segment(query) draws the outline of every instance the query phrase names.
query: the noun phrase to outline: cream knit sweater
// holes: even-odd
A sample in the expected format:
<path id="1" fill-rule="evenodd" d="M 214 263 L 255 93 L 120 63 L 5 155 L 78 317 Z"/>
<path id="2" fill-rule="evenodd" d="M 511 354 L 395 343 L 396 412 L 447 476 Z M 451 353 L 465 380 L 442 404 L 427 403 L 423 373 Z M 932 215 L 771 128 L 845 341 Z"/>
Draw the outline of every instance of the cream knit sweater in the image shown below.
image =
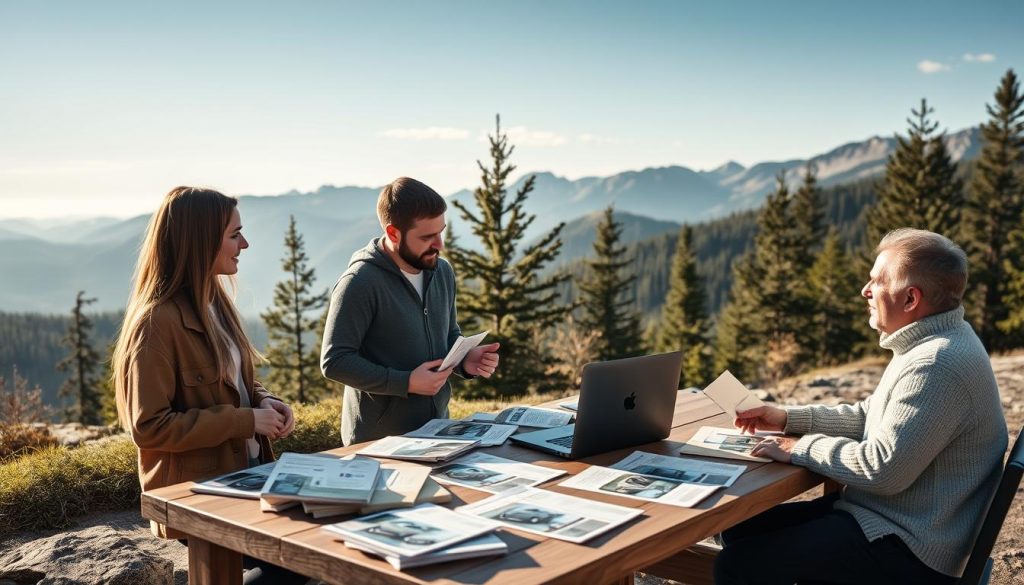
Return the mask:
<path id="1" fill-rule="evenodd" d="M 1006 425 L 989 356 L 965 319 L 963 307 L 919 320 L 891 334 L 881 336 L 880 345 L 894 353 L 875 392 L 861 403 L 833 407 L 809 406 L 788 408 L 787 433 L 803 434 L 792 452 L 792 462 L 846 485 L 835 508 L 847 511 L 856 519 L 869 541 L 896 533 L 922 562 L 943 574 L 961 575 L 986 507 L 998 483 L 1008 439 Z"/>

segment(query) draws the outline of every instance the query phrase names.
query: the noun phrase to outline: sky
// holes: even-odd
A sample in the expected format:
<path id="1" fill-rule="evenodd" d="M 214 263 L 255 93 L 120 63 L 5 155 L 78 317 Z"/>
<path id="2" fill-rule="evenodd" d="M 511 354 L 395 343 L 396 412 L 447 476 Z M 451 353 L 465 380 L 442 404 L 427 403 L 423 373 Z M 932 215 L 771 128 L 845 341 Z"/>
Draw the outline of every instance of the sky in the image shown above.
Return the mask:
<path id="1" fill-rule="evenodd" d="M 512 161 L 520 171 L 548 171 L 573 179 L 672 164 L 707 171 L 731 160 L 744 164 L 809 157 L 851 141 L 903 132 L 910 109 L 927 97 L 942 128 L 954 131 L 980 123 L 1005 70 L 1024 68 L 1024 2 L 730 2 L 480 1 L 134 2 L 0 2 L 0 217 L 127 216 L 153 211 L 167 190 L 179 184 L 211 186 L 232 195 L 311 191 L 324 184 L 378 187 L 401 175 L 414 176 L 445 194 L 479 183 L 478 159 L 488 158 L 487 134 L 494 131 L 496 113 L 516 148 Z"/>

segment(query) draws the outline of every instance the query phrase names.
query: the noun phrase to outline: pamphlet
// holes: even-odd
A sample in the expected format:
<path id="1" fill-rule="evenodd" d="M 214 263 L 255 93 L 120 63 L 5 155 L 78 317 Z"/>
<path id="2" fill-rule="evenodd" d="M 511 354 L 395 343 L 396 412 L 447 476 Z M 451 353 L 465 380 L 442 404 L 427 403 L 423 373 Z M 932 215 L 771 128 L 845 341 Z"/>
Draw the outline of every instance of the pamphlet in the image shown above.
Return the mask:
<path id="1" fill-rule="evenodd" d="M 405 434 L 406 437 L 415 437 L 441 439 L 459 439 L 478 440 L 481 446 L 497 446 L 502 444 L 513 434 L 518 430 L 517 426 L 483 422 L 465 421 L 447 419 L 433 419 L 414 431 Z"/>
<path id="2" fill-rule="evenodd" d="M 455 342 L 444 359 L 442 363 L 437 369 L 438 372 L 443 371 L 453 367 L 462 362 L 468 352 L 478 346 L 488 333 L 488 331 L 483 332 L 469 337 L 460 336 Z"/>
<path id="3" fill-rule="evenodd" d="M 551 428 L 563 426 L 572 423 L 573 415 L 558 410 L 534 407 L 520 406 L 507 408 L 497 414 L 487 413 L 475 413 L 467 420 L 543 428 Z"/>
<path id="4" fill-rule="evenodd" d="M 559 404 L 560 407 L 569 410 L 574 411 L 574 412 L 578 410 L 578 399 L 576 400 Z"/>
<path id="5" fill-rule="evenodd" d="M 746 468 L 739 465 L 704 463 L 698 460 L 667 457 L 637 451 L 611 468 L 592 466 L 561 483 L 562 486 L 601 493 L 608 493 L 630 498 L 652 501 L 664 504 L 686 507 L 693 507 L 720 488 L 733 483 Z"/>
<path id="6" fill-rule="evenodd" d="M 764 405 L 764 403 L 746 388 L 730 371 L 725 370 L 718 378 L 705 388 L 704 394 L 710 398 L 728 414 L 731 418 L 735 419 L 737 410 L 742 411 Z"/>
<path id="7" fill-rule="evenodd" d="M 367 456 L 416 461 L 446 461 L 464 453 L 479 445 L 479 440 L 445 439 L 417 438 L 402 436 L 393 436 L 383 438 L 362 449 L 359 453 Z"/>
<path id="8" fill-rule="evenodd" d="M 505 555 L 509 551 L 506 543 L 493 533 L 489 533 L 482 536 L 456 544 L 443 549 L 411 557 L 398 556 L 378 552 L 370 547 L 354 542 L 345 542 L 345 546 L 382 557 L 397 570 L 402 570 L 415 567 L 477 557 Z"/>
<path id="9" fill-rule="evenodd" d="M 565 474 L 565 471 L 520 462 L 478 452 L 469 454 L 451 463 L 435 468 L 430 475 L 439 482 L 459 485 L 491 493 L 500 493 L 527 486 L 534 486 Z"/>
<path id="10" fill-rule="evenodd" d="M 369 504 L 326 504 L 303 502 L 304 512 L 313 514 L 315 518 L 333 515 L 359 512 L 366 513 L 394 508 L 413 507 L 417 502 L 417 498 L 429 477 L 430 467 L 400 463 L 384 463 L 381 468 L 375 489 Z"/>
<path id="11" fill-rule="evenodd" d="M 190 488 L 194 492 L 252 499 L 259 499 L 262 488 L 277 462 L 271 462 L 265 464 L 225 474 L 212 479 L 197 483 Z"/>
<path id="12" fill-rule="evenodd" d="M 743 465 L 709 462 L 691 458 L 672 457 L 639 451 L 635 451 L 630 455 L 610 467 L 635 473 L 698 484 L 727 487 L 731 486 L 747 468 Z"/>
<path id="13" fill-rule="evenodd" d="M 743 433 L 736 429 L 713 427 L 701 427 L 694 436 L 684 444 L 679 453 L 683 454 L 734 459 L 749 461 L 772 462 L 771 458 L 757 457 L 750 454 L 753 448 L 767 436 L 776 436 L 781 433 L 765 432 L 758 432 L 753 435 Z"/>
<path id="14" fill-rule="evenodd" d="M 642 514 L 644 510 L 605 503 L 530 487 L 519 491 L 512 491 L 492 496 L 484 500 L 456 509 L 459 513 L 497 521 L 508 527 L 576 543 L 582 543 L 621 525 Z"/>
<path id="15" fill-rule="evenodd" d="M 283 453 L 260 492 L 260 498 L 270 504 L 292 501 L 336 503 L 351 502 L 368 503 L 372 497 L 380 466 L 380 462 L 364 457 L 339 458 L 320 455 Z"/>
<path id="16" fill-rule="evenodd" d="M 496 523 L 485 519 L 466 516 L 434 504 L 423 504 L 410 509 L 381 512 L 324 527 L 324 529 L 342 537 L 347 542 L 358 543 L 380 553 L 393 556 L 412 557 L 439 550 L 493 531 L 497 527 Z"/>

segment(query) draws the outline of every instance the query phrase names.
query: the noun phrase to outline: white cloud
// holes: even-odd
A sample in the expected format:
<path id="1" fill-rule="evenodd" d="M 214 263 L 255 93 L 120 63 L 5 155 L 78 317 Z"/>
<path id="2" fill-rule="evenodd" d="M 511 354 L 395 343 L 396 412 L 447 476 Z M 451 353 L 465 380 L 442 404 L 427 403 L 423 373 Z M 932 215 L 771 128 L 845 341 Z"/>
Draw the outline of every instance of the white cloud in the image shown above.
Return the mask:
<path id="1" fill-rule="evenodd" d="M 950 66 L 946 64 L 939 62 L 928 60 L 922 60 L 917 65 L 917 69 L 921 72 L 927 74 L 933 74 L 950 70 Z"/>
<path id="2" fill-rule="evenodd" d="M 585 144 L 594 144 L 599 145 L 614 144 L 619 143 L 617 139 L 597 135 L 588 133 L 585 133 L 578 136 L 579 141 Z"/>
<path id="3" fill-rule="evenodd" d="M 470 131 L 461 129 L 445 127 L 429 127 L 425 128 L 405 128 L 391 129 L 384 131 L 378 133 L 378 136 L 403 140 L 424 141 L 447 141 L 464 140 L 470 137 Z"/>
<path id="4" fill-rule="evenodd" d="M 989 53 L 981 53 L 979 54 L 967 53 L 963 55 L 963 60 L 967 62 L 975 62 L 990 63 L 996 61 L 996 55 Z"/>
<path id="5" fill-rule="evenodd" d="M 531 130 L 523 126 L 504 128 L 504 132 L 508 135 L 510 143 L 514 145 L 537 146 L 545 146 L 549 147 L 560 146 L 566 144 L 568 140 L 565 136 L 550 131 L 536 130 Z"/>

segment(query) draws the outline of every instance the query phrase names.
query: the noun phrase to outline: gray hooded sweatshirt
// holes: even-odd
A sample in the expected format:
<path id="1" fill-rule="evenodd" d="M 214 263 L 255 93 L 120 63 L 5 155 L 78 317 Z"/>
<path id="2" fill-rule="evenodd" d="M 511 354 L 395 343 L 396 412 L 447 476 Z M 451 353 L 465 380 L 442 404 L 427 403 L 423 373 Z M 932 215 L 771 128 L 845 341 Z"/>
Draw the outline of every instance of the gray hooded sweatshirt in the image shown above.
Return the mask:
<path id="1" fill-rule="evenodd" d="M 455 301 L 456 289 L 453 268 L 440 257 L 434 270 L 424 270 L 423 299 L 384 250 L 379 240 L 373 240 L 353 255 L 348 268 L 333 288 L 322 344 L 321 367 L 326 378 L 346 384 L 341 419 L 342 441 L 347 445 L 412 431 L 433 418 L 447 418 L 451 387 L 447 382 L 434 397 L 407 393 L 411 372 L 422 363 L 444 357 L 461 333 L 456 316 Z M 455 370 L 462 374 L 461 365 Z"/>

